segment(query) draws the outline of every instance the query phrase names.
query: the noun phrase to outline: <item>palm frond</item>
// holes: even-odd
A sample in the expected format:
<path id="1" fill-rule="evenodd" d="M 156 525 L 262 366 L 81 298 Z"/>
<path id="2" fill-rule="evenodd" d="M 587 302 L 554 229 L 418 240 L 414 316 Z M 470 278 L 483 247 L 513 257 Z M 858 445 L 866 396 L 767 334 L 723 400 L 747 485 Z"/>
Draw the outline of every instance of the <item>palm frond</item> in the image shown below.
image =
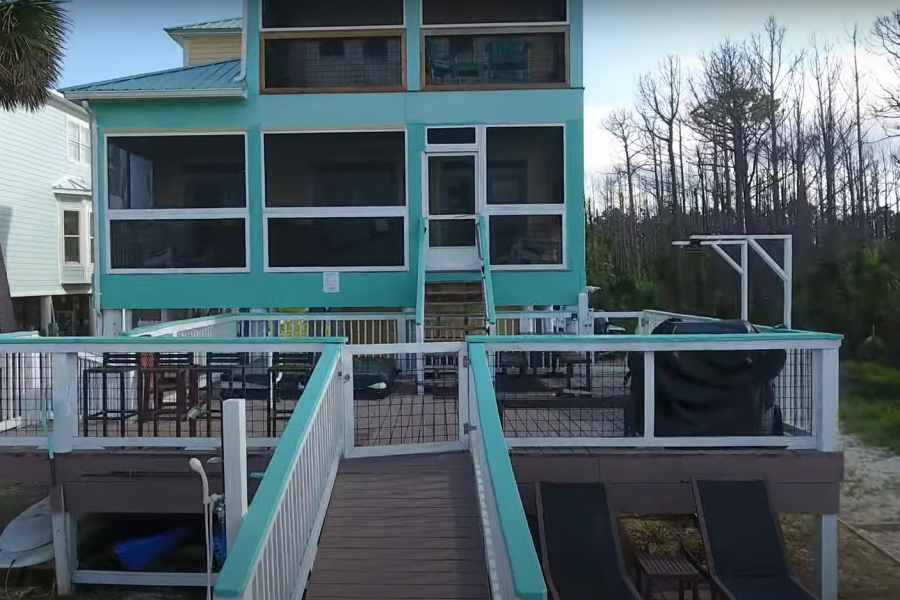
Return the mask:
<path id="1" fill-rule="evenodd" d="M 46 103 L 51 89 L 55 86 L 60 76 L 64 58 L 65 44 L 72 22 L 64 6 L 67 0 L 0 0 L 0 108 L 8 110 L 21 109 L 35 111 Z"/>

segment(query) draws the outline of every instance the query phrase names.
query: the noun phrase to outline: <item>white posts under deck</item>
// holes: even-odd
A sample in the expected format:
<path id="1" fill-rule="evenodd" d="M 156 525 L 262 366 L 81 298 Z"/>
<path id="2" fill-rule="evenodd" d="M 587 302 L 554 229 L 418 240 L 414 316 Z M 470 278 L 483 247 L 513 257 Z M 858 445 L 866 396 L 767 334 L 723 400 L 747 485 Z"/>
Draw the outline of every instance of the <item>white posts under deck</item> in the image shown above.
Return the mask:
<path id="1" fill-rule="evenodd" d="M 824 452 L 836 452 L 838 411 L 839 401 L 839 349 L 829 349 L 813 355 L 813 388 L 816 425 L 818 437 L 818 450 Z M 819 515 L 816 533 L 815 554 L 821 600 L 838 600 L 838 555 L 839 551 L 837 514 Z"/>
<path id="2" fill-rule="evenodd" d="M 77 354 L 53 354 L 52 387 L 53 393 L 54 419 L 52 437 L 49 441 L 54 453 L 68 453 L 73 451 L 73 442 L 78 432 L 78 371 Z M 77 565 L 77 542 L 76 517 L 67 511 L 63 487 L 55 483 L 51 492 L 51 516 L 56 582 L 59 595 L 67 595 L 72 591 L 72 576 Z"/>
<path id="3" fill-rule="evenodd" d="M 244 399 L 228 399 L 223 402 L 222 410 L 223 446 L 223 470 L 224 480 L 227 550 L 231 551 L 248 506 L 248 489 L 246 411 Z"/>

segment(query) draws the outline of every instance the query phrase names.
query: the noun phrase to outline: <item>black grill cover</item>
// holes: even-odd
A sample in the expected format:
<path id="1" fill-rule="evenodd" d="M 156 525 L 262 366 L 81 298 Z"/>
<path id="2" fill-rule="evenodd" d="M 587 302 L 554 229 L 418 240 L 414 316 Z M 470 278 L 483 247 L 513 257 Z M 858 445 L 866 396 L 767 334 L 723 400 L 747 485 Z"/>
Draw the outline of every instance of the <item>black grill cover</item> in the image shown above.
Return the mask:
<path id="1" fill-rule="evenodd" d="M 656 409 L 655 434 L 662 437 L 699 436 L 755 436 L 776 434 L 774 430 L 765 431 L 763 414 L 774 406 L 774 380 L 785 366 L 786 354 L 784 350 L 760 351 L 717 351 L 657 352 L 655 357 Z M 759 332 L 746 321 L 689 321 L 673 317 L 654 328 L 653 335 L 679 334 L 733 334 L 752 335 Z M 643 353 L 633 351 L 628 357 L 630 388 L 635 407 L 633 420 L 638 434 L 643 434 L 643 392 L 644 384 Z"/>

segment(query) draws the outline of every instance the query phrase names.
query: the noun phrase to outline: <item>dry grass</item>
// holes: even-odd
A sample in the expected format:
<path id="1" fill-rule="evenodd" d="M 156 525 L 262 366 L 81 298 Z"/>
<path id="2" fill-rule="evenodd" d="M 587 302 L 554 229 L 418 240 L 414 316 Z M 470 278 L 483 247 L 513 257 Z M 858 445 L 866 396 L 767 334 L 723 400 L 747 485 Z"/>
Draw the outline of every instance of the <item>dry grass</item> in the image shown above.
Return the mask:
<path id="1" fill-rule="evenodd" d="M 900 570 L 897 565 L 842 525 L 839 530 L 839 587 L 841 600 L 895 600 L 900 597 Z M 676 553 L 682 546 L 696 556 L 702 556 L 702 540 L 691 518 L 628 518 L 621 521 L 633 547 L 640 552 Z M 781 520 L 788 554 L 795 573 L 805 586 L 812 590 L 817 589 L 813 553 L 814 522 L 811 517 L 795 515 L 784 515 Z"/>

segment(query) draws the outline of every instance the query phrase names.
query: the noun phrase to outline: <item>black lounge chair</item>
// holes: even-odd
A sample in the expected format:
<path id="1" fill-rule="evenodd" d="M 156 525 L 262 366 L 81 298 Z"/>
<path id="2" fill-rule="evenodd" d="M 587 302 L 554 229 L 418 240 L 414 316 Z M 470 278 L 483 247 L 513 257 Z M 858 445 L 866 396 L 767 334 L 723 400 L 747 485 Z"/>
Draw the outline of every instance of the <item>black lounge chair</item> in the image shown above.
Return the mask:
<path id="1" fill-rule="evenodd" d="M 581 484 L 540 482 L 537 486 L 537 502 L 539 533 L 544 574 L 552 600 L 642 600 L 631 580 L 627 577 L 621 550 L 618 528 L 614 517 L 610 514 L 604 485 L 600 483 Z"/>
<path id="2" fill-rule="evenodd" d="M 694 497 L 706 554 L 709 576 L 726 600 L 813 600 L 817 598 L 804 589 L 792 574 L 786 554 L 781 530 L 764 479 L 752 480 L 694 480 L 693 485 Z"/>

